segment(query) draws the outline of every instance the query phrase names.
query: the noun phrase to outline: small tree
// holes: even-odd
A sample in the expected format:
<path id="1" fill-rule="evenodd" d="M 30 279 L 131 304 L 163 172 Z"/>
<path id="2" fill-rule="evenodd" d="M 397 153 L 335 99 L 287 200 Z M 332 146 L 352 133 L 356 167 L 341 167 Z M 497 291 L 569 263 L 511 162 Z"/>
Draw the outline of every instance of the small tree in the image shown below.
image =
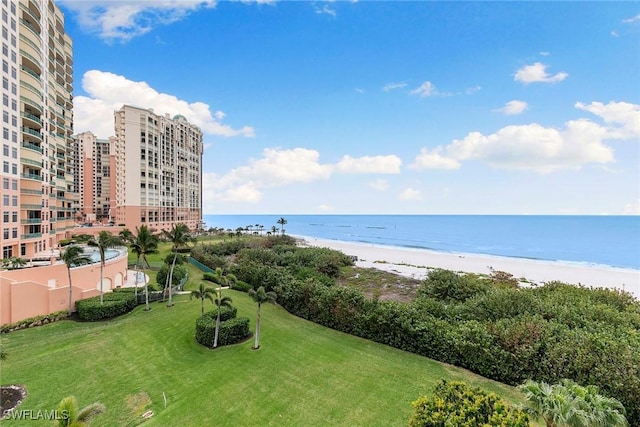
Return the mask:
<path id="1" fill-rule="evenodd" d="M 277 222 L 281 227 L 281 235 L 284 235 L 284 225 L 287 224 L 287 220 L 283 217 L 281 217 Z"/>
<path id="2" fill-rule="evenodd" d="M 98 239 L 94 238 L 88 241 L 88 245 L 92 246 L 97 247 L 99 252 L 100 258 L 100 304 L 103 304 L 103 271 L 105 263 L 105 253 L 106 249 L 122 245 L 123 243 L 122 239 L 106 231 L 101 231 L 98 236 Z"/>
<path id="3" fill-rule="evenodd" d="M 214 343 L 213 347 L 216 348 L 218 339 L 220 323 L 220 312 L 221 306 L 231 307 L 232 298 L 226 297 L 222 297 L 221 294 L 222 289 L 227 288 L 238 280 L 234 274 L 223 274 L 223 270 L 220 268 L 216 268 L 214 275 L 209 274 L 205 275 L 205 279 L 213 282 L 219 285 L 218 289 L 215 290 L 216 296 L 215 303 L 217 307 L 217 314 L 215 331 L 214 336 Z"/>
<path id="4" fill-rule="evenodd" d="M 190 299 L 196 298 L 201 300 L 201 315 L 204 315 L 204 303 L 205 299 L 207 299 L 214 303 L 215 294 L 215 290 L 211 287 L 207 287 L 201 282 L 198 289 L 192 291 L 190 295 Z"/>
<path id="5" fill-rule="evenodd" d="M 149 311 L 148 288 L 146 281 L 146 276 L 144 268 L 144 263 L 146 263 L 147 267 L 150 267 L 147 257 L 147 255 L 159 252 L 157 248 L 158 240 L 156 236 L 151 233 L 147 226 L 144 225 L 136 229 L 137 235 L 135 235 L 131 247 L 132 251 L 137 255 L 137 260 L 142 259 L 143 263 L 143 273 L 145 289 L 145 302 L 146 306 L 145 310 Z M 137 296 L 137 290 L 136 292 L 136 298 Z"/>
<path id="6" fill-rule="evenodd" d="M 76 427 L 89 426 L 93 418 L 105 412 L 106 409 L 104 405 L 96 402 L 81 409 L 78 409 L 78 404 L 76 399 L 74 396 L 70 396 L 63 399 L 58 406 L 58 413 L 65 415 L 58 418 L 58 427 Z"/>
<path id="7" fill-rule="evenodd" d="M 502 400 L 492 393 L 488 393 L 477 387 L 470 387 L 463 382 L 448 382 L 444 379 L 435 389 L 432 397 L 423 396 L 412 403 L 414 411 L 409 422 L 410 427 L 476 426 L 517 427 L 529 427 L 528 415 L 522 411 L 508 407 Z"/>
<path id="8" fill-rule="evenodd" d="M 61 257 L 66 265 L 68 271 L 69 289 L 69 304 L 68 313 L 71 317 L 72 309 L 72 282 L 70 270 L 74 267 L 84 264 L 90 263 L 90 258 L 85 255 L 81 247 L 74 245 L 69 245 L 64 251 Z"/>
<path id="9" fill-rule="evenodd" d="M 164 237 L 172 243 L 173 255 L 173 260 L 169 274 L 164 287 L 168 286 L 169 297 L 167 306 L 169 307 L 173 306 L 172 299 L 172 289 L 171 285 L 178 252 L 177 253 L 178 248 L 185 245 L 189 242 L 193 240 L 190 234 L 190 231 L 187 225 L 183 223 L 178 223 L 173 225 L 169 231 L 163 231 Z"/>
<path id="10" fill-rule="evenodd" d="M 257 290 L 250 289 L 248 293 L 257 304 L 257 313 L 255 334 L 254 349 L 258 349 L 260 346 L 260 331 L 261 309 L 261 305 L 266 302 L 275 302 L 276 298 L 276 294 L 272 291 L 266 292 L 264 287 L 260 286 Z"/>

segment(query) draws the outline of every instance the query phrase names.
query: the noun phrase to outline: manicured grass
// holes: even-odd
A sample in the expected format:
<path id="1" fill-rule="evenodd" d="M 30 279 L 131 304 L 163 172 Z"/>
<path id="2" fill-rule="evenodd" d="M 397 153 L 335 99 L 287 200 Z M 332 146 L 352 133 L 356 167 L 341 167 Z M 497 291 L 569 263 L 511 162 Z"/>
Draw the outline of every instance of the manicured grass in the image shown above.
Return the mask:
<path id="1" fill-rule="evenodd" d="M 9 358 L 1 364 L 1 384 L 24 384 L 28 396 L 18 409 L 53 410 L 64 396 L 75 395 L 81 407 L 94 402 L 105 403 L 108 412 L 95 418 L 93 426 L 119 426 L 136 425 L 143 421 L 141 413 L 152 409 L 155 415 L 145 424 L 155 426 L 405 426 L 411 413 L 411 401 L 430 392 L 441 379 L 460 380 L 496 393 L 511 402 L 520 402 L 520 396 L 513 388 L 477 376 L 467 371 L 331 330 L 293 316 L 278 306 L 263 305 L 261 349 L 252 351 L 253 339 L 236 345 L 209 351 L 194 340 L 195 320 L 200 315 L 200 302 L 181 295 L 176 297 L 176 305 L 170 308 L 161 303 L 153 303 L 148 313 L 141 305 L 131 313 L 110 321 L 91 323 L 64 321 L 40 327 L 7 334 L 4 339 Z M 241 316 L 249 316 L 253 329 L 256 307 L 246 294 L 226 290 Z M 22 421 L 6 420 L 5 425 L 30 425 Z M 43 425 L 42 421 L 33 421 L 32 425 Z M 151 403 L 145 407 L 146 394 Z M 165 409 L 162 393 L 168 402 Z M 205 309 L 214 308 L 209 302 Z"/>

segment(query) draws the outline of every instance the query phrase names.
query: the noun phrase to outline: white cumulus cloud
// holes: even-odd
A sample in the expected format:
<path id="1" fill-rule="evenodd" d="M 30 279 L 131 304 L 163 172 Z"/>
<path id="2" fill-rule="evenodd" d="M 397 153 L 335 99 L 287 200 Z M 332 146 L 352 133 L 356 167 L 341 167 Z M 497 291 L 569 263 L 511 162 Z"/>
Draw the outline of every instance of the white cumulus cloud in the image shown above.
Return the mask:
<path id="1" fill-rule="evenodd" d="M 621 139 L 632 138 L 640 138 L 640 105 L 623 102 L 610 102 L 606 104 L 599 102 L 593 102 L 589 104 L 578 102 L 574 106 L 581 110 L 589 112 L 603 119 L 605 124 L 609 125 L 608 133 L 608 137 Z"/>
<path id="2" fill-rule="evenodd" d="M 444 156 L 442 153 L 444 148 L 440 146 L 432 150 L 426 148 L 422 148 L 420 153 L 416 158 L 414 163 L 409 166 L 412 169 L 418 170 L 433 169 L 442 169 L 447 170 L 460 168 L 460 162 L 453 158 Z"/>
<path id="3" fill-rule="evenodd" d="M 502 107 L 498 109 L 494 110 L 494 111 L 502 113 L 508 115 L 517 115 L 522 113 L 528 109 L 528 103 L 524 101 L 517 100 L 513 100 L 508 102 Z"/>
<path id="4" fill-rule="evenodd" d="M 551 76 L 546 70 L 547 65 L 537 62 L 531 65 L 527 65 L 521 68 L 515 73 L 514 80 L 527 84 L 536 82 L 549 83 L 555 83 L 564 80 L 569 74 L 565 72 L 560 72 Z"/>
<path id="5" fill-rule="evenodd" d="M 206 8 L 213 8 L 217 5 L 217 0 L 154 0 L 108 1 L 102 0 L 86 1 L 60 0 L 61 5 L 75 15 L 80 27 L 85 31 L 96 34 L 102 39 L 108 42 L 116 41 L 126 42 L 137 36 L 148 33 L 158 26 L 167 25 L 183 19 L 193 12 Z"/>
<path id="6" fill-rule="evenodd" d="M 180 114 L 186 117 L 189 122 L 199 126 L 205 134 L 231 137 L 236 136 L 252 137 L 256 134 L 251 126 L 245 126 L 239 129 L 235 129 L 221 122 L 225 115 L 222 111 L 216 111 L 212 113 L 210 106 L 202 102 L 189 102 L 168 94 L 158 92 L 145 82 L 138 82 L 130 80 L 123 76 L 98 70 L 90 70 L 85 73 L 82 80 L 82 86 L 88 96 L 74 96 L 74 132 L 78 133 L 86 131 L 91 131 L 100 138 L 105 138 L 114 135 L 113 112 L 120 109 L 124 104 L 153 109 L 156 114 L 162 115 L 166 113 L 173 115 Z"/>
<path id="7" fill-rule="evenodd" d="M 414 201 L 421 200 L 422 196 L 420 191 L 415 189 L 411 187 L 408 187 L 399 193 L 398 198 L 399 200 L 408 201 Z"/>
<path id="8" fill-rule="evenodd" d="M 306 183 L 318 180 L 327 179 L 332 175 L 333 166 L 319 163 L 319 151 L 303 148 L 284 149 L 272 148 L 265 148 L 260 159 L 252 159 L 245 165 L 233 169 L 221 176 L 213 173 L 203 173 L 203 198 L 206 205 L 211 206 L 217 201 L 228 201 L 254 203 L 262 200 L 262 189 L 297 183 Z"/>
<path id="9" fill-rule="evenodd" d="M 336 166 L 336 170 L 343 173 L 362 174 L 370 173 L 371 174 L 396 174 L 400 173 L 402 161 L 397 155 L 373 156 L 366 156 L 355 158 L 348 155 L 345 155 Z"/>
<path id="10" fill-rule="evenodd" d="M 610 102 L 606 104 L 599 102 L 593 102 L 589 104 L 576 103 L 576 108 L 592 113 L 601 118 L 604 124 L 597 123 L 585 118 L 567 121 L 562 128 L 546 127 L 536 123 L 506 126 L 493 133 L 486 135 L 479 132 L 470 132 L 463 138 L 453 140 L 449 145 L 437 147 L 431 150 L 423 148 L 410 168 L 419 170 L 432 169 L 456 169 L 465 160 L 478 160 L 499 169 L 526 170 L 547 173 L 562 170 L 577 170 L 586 165 L 593 164 L 603 165 L 615 161 L 614 150 L 604 142 L 613 139 L 637 140 L 640 136 L 640 105 L 623 102 Z"/>

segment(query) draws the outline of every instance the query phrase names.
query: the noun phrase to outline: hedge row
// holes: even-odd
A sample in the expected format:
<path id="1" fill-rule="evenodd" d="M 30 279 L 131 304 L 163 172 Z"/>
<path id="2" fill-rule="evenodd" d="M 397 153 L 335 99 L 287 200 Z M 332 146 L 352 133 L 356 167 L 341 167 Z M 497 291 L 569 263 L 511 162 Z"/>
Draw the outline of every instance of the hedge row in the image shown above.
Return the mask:
<path id="1" fill-rule="evenodd" d="M 101 305 L 99 296 L 81 300 L 76 302 L 76 309 L 80 320 L 93 321 L 115 317 L 126 313 L 134 309 L 137 304 L 134 293 L 128 292 L 112 292 L 103 294 L 103 302 Z"/>
<path id="2" fill-rule="evenodd" d="M 421 298 L 410 304 L 367 299 L 359 290 L 343 287 L 328 287 L 310 282 L 284 280 L 278 288 L 278 302 L 291 313 L 325 326 L 471 370 L 483 376 L 513 385 L 521 384 L 527 378 L 553 383 L 563 378 L 570 378 L 579 383 L 597 385 L 605 393 L 620 400 L 625 406 L 630 425 L 640 425 L 640 336 L 637 332 L 637 303 L 625 306 L 622 299 L 618 301 L 623 306 L 617 313 L 620 319 L 609 314 L 615 325 L 608 324 L 604 319 L 589 324 L 589 328 L 577 328 L 557 319 L 569 315 L 567 311 L 577 304 L 571 301 L 569 294 L 579 292 L 554 285 L 534 290 L 500 290 L 495 293 L 503 298 L 492 298 L 497 307 L 504 307 L 518 299 L 528 300 L 533 292 L 533 299 L 544 300 L 547 292 L 556 294 L 555 299 L 567 298 L 567 308 L 554 308 L 548 303 L 543 314 L 522 312 L 515 316 L 490 320 L 470 316 L 470 310 L 479 310 L 480 301 L 490 301 L 485 297 L 475 297 L 462 304 L 425 298 Z M 592 301 L 591 307 L 596 310 L 598 306 Z M 495 310 L 487 310 L 483 312 L 495 314 Z M 598 293 L 592 297 L 603 299 Z M 603 297 L 615 299 L 611 294 Z"/>
<path id="3" fill-rule="evenodd" d="M 39 326 L 50 323 L 67 318 L 68 316 L 68 310 L 64 310 L 44 315 L 40 315 L 15 322 L 5 324 L 0 326 L 0 333 L 6 333 L 11 332 L 17 330 L 29 328 Z"/>

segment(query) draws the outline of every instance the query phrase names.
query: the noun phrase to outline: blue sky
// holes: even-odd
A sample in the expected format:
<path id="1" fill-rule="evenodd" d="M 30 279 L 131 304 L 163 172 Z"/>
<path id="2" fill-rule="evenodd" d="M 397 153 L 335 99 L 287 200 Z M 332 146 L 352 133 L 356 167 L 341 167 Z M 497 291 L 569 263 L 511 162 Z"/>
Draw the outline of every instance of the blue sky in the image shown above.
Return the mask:
<path id="1" fill-rule="evenodd" d="M 181 114 L 204 130 L 204 214 L 396 213 L 427 214 L 640 214 L 640 5 L 636 2 L 417 2 L 337 1 L 325 2 L 208 1 L 59 1 L 74 45 L 74 97 L 75 133 L 90 130 L 103 139 L 113 134 L 113 112 L 125 103 L 153 109 L 157 113 Z"/>

